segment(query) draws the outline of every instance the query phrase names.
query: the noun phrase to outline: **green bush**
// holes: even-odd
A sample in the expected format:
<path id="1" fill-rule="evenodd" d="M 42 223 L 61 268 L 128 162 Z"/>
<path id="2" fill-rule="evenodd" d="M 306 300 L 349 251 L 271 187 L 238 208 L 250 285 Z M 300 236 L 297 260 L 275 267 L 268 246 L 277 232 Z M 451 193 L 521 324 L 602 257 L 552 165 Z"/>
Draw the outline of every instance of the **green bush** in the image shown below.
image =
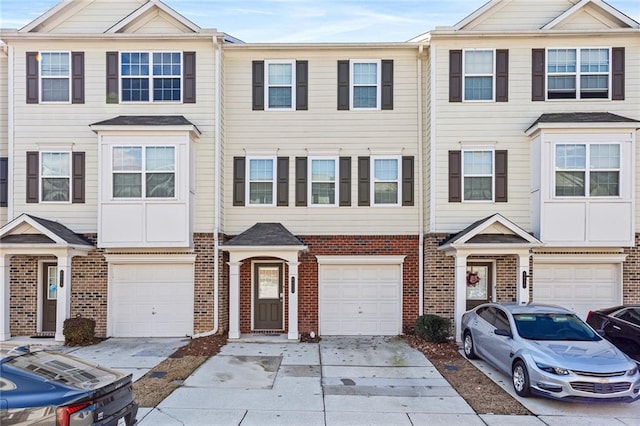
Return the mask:
<path id="1" fill-rule="evenodd" d="M 441 317 L 437 315 L 430 314 L 426 314 L 417 318 L 415 326 L 415 331 L 416 335 L 428 341 L 436 343 L 443 343 L 448 341 L 451 321 L 449 319 Z"/>
<path id="2" fill-rule="evenodd" d="M 78 317 L 76 318 L 70 318 L 65 320 L 63 326 L 63 333 L 65 337 L 65 345 L 70 346 L 86 346 L 94 343 L 95 335 L 95 320 L 87 318 Z"/>

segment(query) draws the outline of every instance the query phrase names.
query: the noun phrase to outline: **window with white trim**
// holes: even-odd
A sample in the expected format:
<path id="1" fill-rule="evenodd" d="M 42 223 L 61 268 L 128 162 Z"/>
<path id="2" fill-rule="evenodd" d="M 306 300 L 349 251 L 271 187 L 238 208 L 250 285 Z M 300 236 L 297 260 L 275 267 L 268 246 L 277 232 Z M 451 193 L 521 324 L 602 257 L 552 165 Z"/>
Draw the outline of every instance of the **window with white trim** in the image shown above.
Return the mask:
<path id="1" fill-rule="evenodd" d="M 494 165 L 494 150 L 462 150 L 463 159 L 462 164 L 463 186 L 463 201 L 493 201 L 494 175 L 495 168 Z"/>
<path id="2" fill-rule="evenodd" d="M 296 80 L 295 72 L 296 68 L 294 59 L 290 61 L 265 61 L 265 105 L 267 110 L 293 110 L 295 106 L 295 96 L 294 83 Z"/>
<path id="3" fill-rule="evenodd" d="M 251 158 L 247 158 L 248 167 L 246 168 L 247 178 L 247 197 L 249 205 L 275 205 L 275 158 L 271 157 L 255 157 Z"/>
<path id="4" fill-rule="evenodd" d="M 401 167 L 401 157 L 372 157 L 371 165 L 372 187 L 372 195 L 373 205 L 401 205 L 400 197 L 401 191 L 401 178 L 402 174 Z"/>
<path id="5" fill-rule="evenodd" d="M 381 63 L 379 60 L 375 61 L 353 60 L 350 62 L 351 68 L 351 109 L 380 109 L 381 93 L 381 76 L 380 67 Z"/>
<path id="6" fill-rule="evenodd" d="M 70 187 L 72 166 L 71 165 L 71 152 L 48 152 L 44 151 L 40 153 L 41 202 L 70 202 Z"/>
<path id="7" fill-rule="evenodd" d="M 41 88 L 41 102 L 57 102 L 66 103 L 70 102 L 71 94 L 70 74 L 71 72 L 71 56 L 70 52 L 40 52 L 39 57 Z"/>
<path id="8" fill-rule="evenodd" d="M 174 198 L 176 185 L 175 179 L 176 171 L 176 148 L 172 146 L 115 146 L 112 151 L 112 191 L 113 198 Z"/>
<path id="9" fill-rule="evenodd" d="M 607 99 L 611 96 L 609 92 L 610 82 L 610 66 L 611 50 L 607 48 L 566 48 L 562 49 L 547 49 L 547 99 Z"/>
<path id="10" fill-rule="evenodd" d="M 311 205 L 315 205 L 336 206 L 338 197 L 337 194 L 338 187 L 337 182 L 337 158 L 310 158 L 309 161 L 310 164 L 308 168 L 310 187 L 310 193 L 309 198 L 311 201 Z"/>
<path id="11" fill-rule="evenodd" d="M 182 98 L 181 84 L 182 80 L 182 52 L 120 52 L 120 61 L 121 95 L 122 102 L 180 102 Z"/>
<path id="12" fill-rule="evenodd" d="M 465 101 L 492 101 L 494 98 L 495 59 L 495 54 L 494 50 L 465 50 L 463 59 L 464 61 L 464 77 L 463 82 L 464 86 L 463 91 Z"/>
<path id="13" fill-rule="evenodd" d="M 620 195 L 620 144 L 599 144 L 594 143 L 590 144 L 555 144 L 555 196 L 560 197 L 615 197 Z"/>

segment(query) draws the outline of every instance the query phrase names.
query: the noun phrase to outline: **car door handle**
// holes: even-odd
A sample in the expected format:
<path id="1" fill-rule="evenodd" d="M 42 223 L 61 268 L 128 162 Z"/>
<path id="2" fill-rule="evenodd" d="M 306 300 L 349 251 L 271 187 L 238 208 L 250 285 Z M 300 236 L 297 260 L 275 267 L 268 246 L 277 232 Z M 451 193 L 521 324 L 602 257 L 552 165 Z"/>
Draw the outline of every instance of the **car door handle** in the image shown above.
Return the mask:
<path id="1" fill-rule="evenodd" d="M 615 325 L 611 326 L 616 330 L 620 331 L 621 329 L 619 326 Z"/>

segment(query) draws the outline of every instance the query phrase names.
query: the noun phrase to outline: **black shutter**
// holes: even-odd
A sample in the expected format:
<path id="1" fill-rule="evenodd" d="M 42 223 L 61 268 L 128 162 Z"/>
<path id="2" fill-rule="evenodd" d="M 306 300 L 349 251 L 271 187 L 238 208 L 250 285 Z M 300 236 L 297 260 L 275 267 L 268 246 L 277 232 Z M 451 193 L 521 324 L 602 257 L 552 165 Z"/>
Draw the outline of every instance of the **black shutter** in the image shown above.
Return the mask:
<path id="1" fill-rule="evenodd" d="M 350 65 L 348 60 L 339 60 L 337 63 L 337 80 L 338 84 L 337 91 L 337 110 L 349 110 L 350 106 L 349 95 L 350 88 L 349 77 L 350 71 L 349 69 Z"/>
<path id="2" fill-rule="evenodd" d="M 38 203 L 39 199 L 39 152 L 27 152 L 26 155 L 26 203 Z"/>
<path id="3" fill-rule="evenodd" d="M 625 47 L 618 47 L 616 48 L 612 48 L 612 92 L 611 96 L 612 100 L 625 100 Z"/>
<path id="4" fill-rule="evenodd" d="M 196 103 L 196 52 L 183 52 L 183 103 Z"/>
<path id="5" fill-rule="evenodd" d="M 402 206 L 414 206 L 414 156 L 402 156 Z"/>
<path id="6" fill-rule="evenodd" d="M 264 61 L 252 61 L 252 110 L 264 110 L 264 100 L 265 96 L 264 89 Z"/>
<path id="7" fill-rule="evenodd" d="M 508 167 L 507 154 L 507 150 L 495 150 L 495 202 L 508 202 L 508 190 L 507 173 Z"/>
<path id="8" fill-rule="evenodd" d="M 296 157 L 295 176 L 295 206 L 307 206 L 307 157 Z"/>
<path id="9" fill-rule="evenodd" d="M 545 101 L 546 96 L 545 91 L 546 84 L 545 83 L 545 49 L 532 49 L 532 101 Z"/>
<path id="10" fill-rule="evenodd" d="M 393 87 L 394 75 L 393 60 L 381 60 L 381 81 L 382 85 L 381 90 L 381 110 L 393 110 Z"/>
<path id="11" fill-rule="evenodd" d="M 106 52 L 106 103 L 111 104 L 115 104 L 119 103 L 119 63 L 118 52 Z"/>
<path id="12" fill-rule="evenodd" d="M 245 157 L 234 157 L 233 164 L 233 206 L 245 206 Z"/>
<path id="13" fill-rule="evenodd" d="M 449 171 L 449 202 L 462 202 L 461 190 L 462 186 L 461 163 L 461 151 L 449 151 L 449 159 L 448 163 Z"/>
<path id="14" fill-rule="evenodd" d="M 308 61 L 296 61 L 296 110 L 308 110 Z"/>
<path id="15" fill-rule="evenodd" d="M 339 157 L 339 206 L 351 206 L 351 157 Z"/>
<path id="16" fill-rule="evenodd" d="M 72 155 L 72 203 L 85 203 L 85 152 L 74 152 Z"/>
<path id="17" fill-rule="evenodd" d="M 358 157 L 358 206 L 370 206 L 370 157 Z"/>
<path id="18" fill-rule="evenodd" d="M 509 86 L 508 82 L 509 70 L 509 51 L 505 49 L 503 50 L 496 50 L 496 102 L 508 102 L 508 96 Z"/>
<path id="19" fill-rule="evenodd" d="M 462 50 L 449 50 L 449 102 L 462 102 Z"/>
<path id="20" fill-rule="evenodd" d="M 26 52 L 26 104 L 35 104 L 39 103 L 39 64 L 37 58 L 39 52 Z"/>
<path id="21" fill-rule="evenodd" d="M 289 187 L 288 183 L 289 171 L 289 157 L 277 157 L 277 206 L 289 206 Z"/>
<path id="22" fill-rule="evenodd" d="M 8 207 L 8 158 L 3 156 L 0 160 L 0 207 Z"/>
<path id="23" fill-rule="evenodd" d="M 84 77 L 84 52 L 71 52 L 72 64 L 71 82 L 72 86 L 72 103 L 77 104 L 82 104 L 85 102 Z"/>

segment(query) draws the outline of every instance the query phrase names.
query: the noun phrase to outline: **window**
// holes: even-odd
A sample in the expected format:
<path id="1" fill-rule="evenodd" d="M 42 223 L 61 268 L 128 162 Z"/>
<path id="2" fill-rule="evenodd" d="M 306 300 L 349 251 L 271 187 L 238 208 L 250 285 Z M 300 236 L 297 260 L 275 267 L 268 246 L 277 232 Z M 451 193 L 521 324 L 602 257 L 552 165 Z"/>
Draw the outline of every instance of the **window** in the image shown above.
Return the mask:
<path id="1" fill-rule="evenodd" d="M 122 83 L 121 98 L 123 102 L 178 102 L 182 100 L 181 82 L 182 78 L 182 52 L 121 52 L 121 59 L 120 74 Z"/>
<path id="2" fill-rule="evenodd" d="M 70 202 L 71 163 L 71 154 L 68 152 L 41 152 L 40 170 L 41 188 L 41 200 L 44 202 Z"/>
<path id="3" fill-rule="evenodd" d="M 41 102 L 69 102 L 71 94 L 70 76 L 71 62 L 71 56 L 69 52 L 40 52 L 39 55 L 41 86 Z"/>
<path id="4" fill-rule="evenodd" d="M 295 61 L 279 62 L 273 62 L 265 61 L 265 79 L 266 83 L 265 88 L 266 109 L 271 109 L 290 110 L 294 109 L 295 104 L 295 97 L 294 82 L 296 81 L 295 70 Z"/>
<path id="5" fill-rule="evenodd" d="M 401 194 L 400 182 L 401 171 L 400 158 L 372 158 L 372 178 L 373 205 L 399 205 L 399 194 Z"/>
<path id="6" fill-rule="evenodd" d="M 335 206 L 337 197 L 337 187 L 336 183 L 337 173 L 337 159 L 333 158 L 322 159 L 322 158 L 310 159 L 309 175 L 309 179 L 311 183 L 310 188 L 310 192 L 311 205 L 324 205 Z"/>
<path id="7" fill-rule="evenodd" d="M 609 99 L 610 66 L 610 48 L 585 48 L 583 49 L 548 49 L 547 56 L 548 99 Z"/>
<path id="8" fill-rule="evenodd" d="M 555 149 L 555 195 L 561 197 L 603 197 L 620 196 L 620 144 L 556 144 Z"/>
<path id="9" fill-rule="evenodd" d="M 274 195 L 274 158 L 250 158 L 248 161 L 247 177 L 248 185 L 248 194 L 249 205 L 274 205 L 275 196 Z"/>
<path id="10" fill-rule="evenodd" d="M 175 198 L 175 175 L 176 169 L 175 146 L 129 146 L 127 147 L 114 147 L 112 161 L 113 183 L 113 198 Z"/>
<path id="11" fill-rule="evenodd" d="M 467 150 L 463 152 L 463 201 L 493 201 L 494 172 L 494 160 L 493 151 L 489 150 Z"/>
<path id="12" fill-rule="evenodd" d="M 380 109 L 380 90 L 381 84 L 380 65 L 380 61 L 351 61 L 352 86 L 351 109 Z"/>
<path id="13" fill-rule="evenodd" d="M 494 97 L 494 50 L 466 50 L 464 53 L 464 101 L 491 101 Z"/>

